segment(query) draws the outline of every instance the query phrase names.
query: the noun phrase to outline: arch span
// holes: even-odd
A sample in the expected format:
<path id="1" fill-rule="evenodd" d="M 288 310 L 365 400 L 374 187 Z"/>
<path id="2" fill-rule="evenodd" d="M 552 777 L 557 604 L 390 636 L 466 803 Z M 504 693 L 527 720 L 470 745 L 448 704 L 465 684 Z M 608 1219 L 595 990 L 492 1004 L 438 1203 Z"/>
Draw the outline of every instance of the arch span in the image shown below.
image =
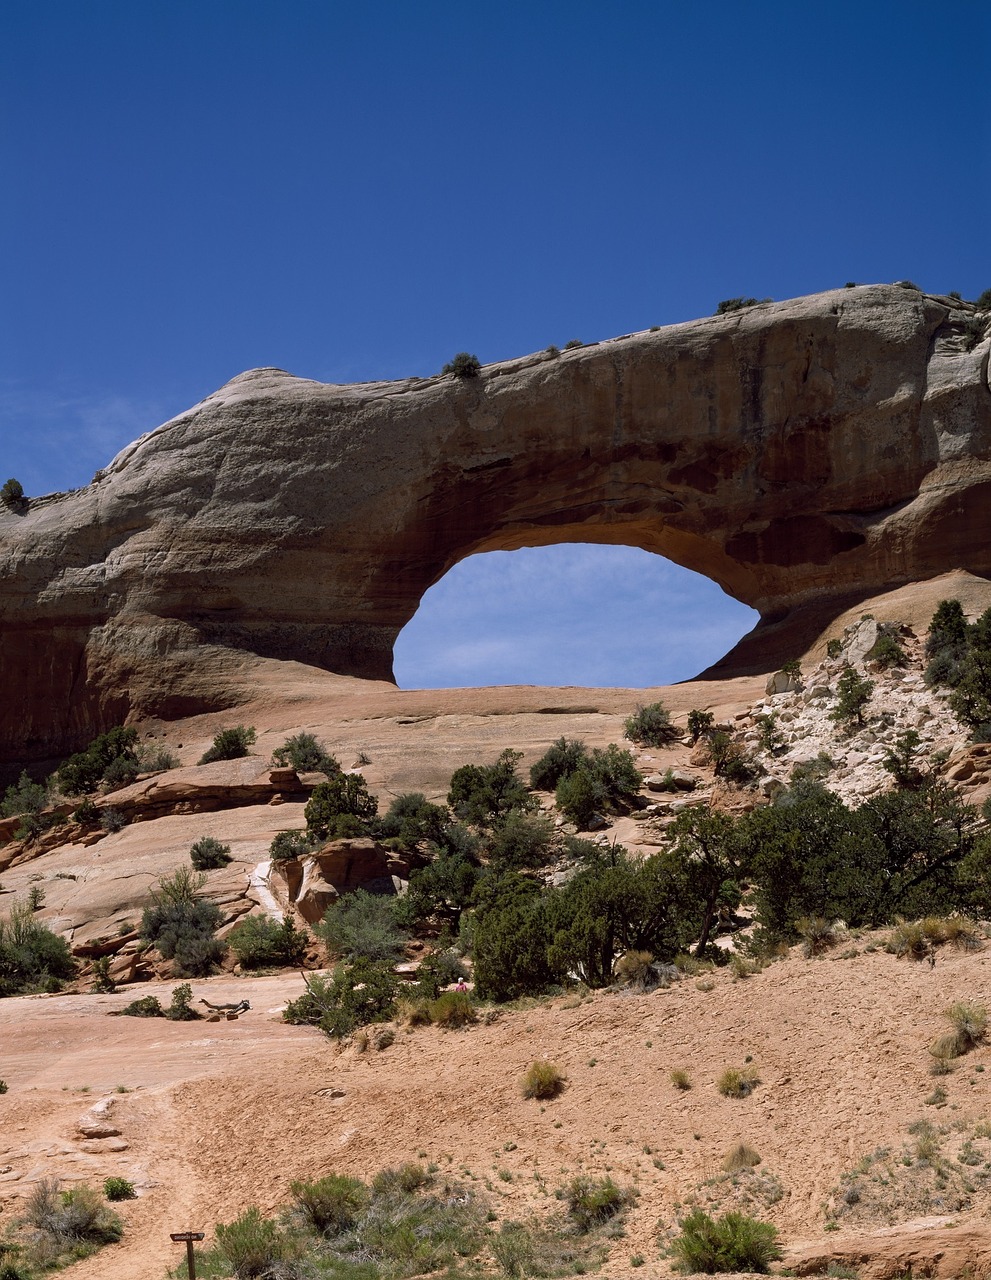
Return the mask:
<path id="1" fill-rule="evenodd" d="M 955 568 L 991 573 L 986 500 L 991 488 L 991 402 L 987 382 L 987 337 L 974 343 L 975 320 L 964 304 L 892 285 L 841 290 L 487 367 L 473 380 L 446 376 L 353 386 L 324 385 L 271 369 L 250 371 L 123 451 L 90 487 L 34 503 L 27 515 L 0 509 L 0 661 L 15 700 L 7 708 L 0 751 L 23 750 L 25 742 L 60 746 L 127 710 L 166 715 L 211 704 L 210 660 L 241 649 L 355 676 L 392 679 L 392 645 L 430 584 L 470 552 L 567 540 L 622 542 L 659 553 L 707 576 L 780 628 L 759 630 L 734 661 L 755 670 L 779 660 L 781 650 L 764 644 L 809 609 L 838 611 L 853 598 Z"/>

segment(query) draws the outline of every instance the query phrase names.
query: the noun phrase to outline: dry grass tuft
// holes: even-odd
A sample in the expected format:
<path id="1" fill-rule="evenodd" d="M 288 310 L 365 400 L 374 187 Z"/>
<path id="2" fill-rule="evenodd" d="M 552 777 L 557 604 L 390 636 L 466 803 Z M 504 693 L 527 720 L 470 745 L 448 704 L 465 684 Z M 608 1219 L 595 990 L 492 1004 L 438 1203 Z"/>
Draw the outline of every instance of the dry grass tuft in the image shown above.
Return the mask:
<path id="1" fill-rule="evenodd" d="M 944 1014 L 953 1025 L 954 1030 L 938 1038 L 930 1048 L 930 1052 L 937 1061 L 946 1063 L 950 1060 L 961 1056 L 984 1041 L 987 1029 L 987 1010 L 985 1005 L 975 1001 L 958 1001 L 945 1010 Z"/>
<path id="2" fill-rule="evenodd" d="M 716 1082 L 718 1091 L 725 1097 L 741 1099 L 750 1095 L 760 1082 L 759 1076 L 755 1068 L 751 1066 L 745 1066 L 741 1068 L 728 1067 L 722 1072 Z"/>
<path id="3" fill-rule="evenodd" d="M 533 1098 L 545 1100 L 557 1097 L 562 1092 L 567 1078 L 556 1064 L 545 1060 L 537 1060 L 530 1065 L 523 1077 L 522 1090 L 524 1098 Z"/>
<path id="4" fill-rule="evenodd" d="M 840 924 L 822 917 L 806 917 L 797 921 L 796 928 L 803 941 L 803 953 L 807 959 L 820 955 L 832 948 L 846 935 Z"/>
<path id="5" fill-rule="evenodd" d="M 682 1091 L 686 1091 L 692 1088 L 689 1072 L 682 1068 L 675 1068 L 670 1073 L 670 1079 L 675 1088 Z"/>
<path id="6" fill-rule="evenodd" d="M 619 957 L 615 963 L 614 970 L 615 976 L 621 981 L 630 985 L 645 986 L 653 982 L 653 971 L 651 967 L 653 960 L 653 954 L 647 951 L 631 950 Z"/>
<path id="7" fill-rule="evenodd" d="M 736 1173 L 752 1168 L 761 1163 L 762 1158 L 756 1150 L 745 1143 L 739 1142 L 728 1150 L 723 1159 L 721 1167 L 726 1173 Z"/>

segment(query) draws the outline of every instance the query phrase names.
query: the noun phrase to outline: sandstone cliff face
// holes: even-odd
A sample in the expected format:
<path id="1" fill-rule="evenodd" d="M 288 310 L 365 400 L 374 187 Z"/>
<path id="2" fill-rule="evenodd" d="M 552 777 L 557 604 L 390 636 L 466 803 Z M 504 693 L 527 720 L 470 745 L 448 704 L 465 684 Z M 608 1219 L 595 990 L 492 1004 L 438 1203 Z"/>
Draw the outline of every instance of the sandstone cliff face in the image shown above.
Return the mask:
<path id="1" fill-rule="evenodd" d="M 196 407 L 127 447 L 87 489 L 34 501 L 26 515 L 0 509 L 0 663 L 7 702 L 0 739 L 0 759 L 66 748 L 127 713 L 168 717 L 235 704 L 250 682 L 248 655 L 293 659 L 341 674 L 390 680 L 392 644 L 431 584 L 471 552 L 571 541 L 623 543 L 658 552 L 713 579 L 776 626 L 811 608 L 838 612 L 859 595 L 959 568 L 990 574 L 991 415 L 986 334 L 974 344 L 974 315 L 953 302 L 894 285 L 836 291 L 615 339 L 553 356 L 544 353 L 486 367 L 478 379 L 435 378 L 344 386 L 324 385 L 269 368 L 242 374 Z M 761 664 L 759 629 L 737 668 Z"/>

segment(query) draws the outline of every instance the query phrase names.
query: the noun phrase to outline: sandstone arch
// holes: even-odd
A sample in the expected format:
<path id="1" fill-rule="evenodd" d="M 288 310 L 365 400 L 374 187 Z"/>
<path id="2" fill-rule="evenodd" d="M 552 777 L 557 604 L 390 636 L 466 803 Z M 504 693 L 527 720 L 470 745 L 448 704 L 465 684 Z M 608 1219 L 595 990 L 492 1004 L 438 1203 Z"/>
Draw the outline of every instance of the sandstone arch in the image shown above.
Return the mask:
<path id="1" fill-rule="evenodd" d="M 486 367 L 479 379 L 436 378 L 344 386 L 323 385 L 268 368 L 240 375 L 197 406 L 126 448 L 87 489 L 36 501 L 26 515 L 0 510 L 0 657 L 8 699 L 0 751 L 7 758 L 65 747 L 128 712 L 169 716 L 214 706 L 219 695 L 210 671 L 244 653 L 295 660 L 356 677 L 391 679 L 391 644 L 429 586 L 468 553 L 567 540 L 619 542 L 654 551 L 706 575 L 761 613 L 764 623 L 736 653 L 736 668 L 772 665 L 781 654 L 769 641 L 813 610 L 821 617 L 868 593 L 956 568 L 991 573 L 987 502 L 991 489 L 991 420 L 986 337 L 973 346 L 973 312 L 956 302 L 892 285 L 836 291 L 615 339 L 553 356 L 543 353 Z"/>

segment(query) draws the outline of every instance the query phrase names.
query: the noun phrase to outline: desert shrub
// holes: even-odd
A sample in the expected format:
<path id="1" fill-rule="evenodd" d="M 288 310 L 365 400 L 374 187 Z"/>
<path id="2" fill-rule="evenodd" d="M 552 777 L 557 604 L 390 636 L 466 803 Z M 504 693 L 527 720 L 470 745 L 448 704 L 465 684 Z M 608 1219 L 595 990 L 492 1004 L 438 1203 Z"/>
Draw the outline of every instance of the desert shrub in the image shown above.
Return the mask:
<path id="1" fill-rule="evenodd" d="M 745 309 L 753 306 L 773 302 L 771 298 L 742 297 L 742 296 L 722 300 L 717 304 L 716 315 L 724 315 Z"/>
<path id="2" fill-rule="evenodd" d="M 906 957 L 913 960 L 922 960 L 930 954 L 932 938 L 931 933 L 927 933 L 922 921 L 899 921 L 888 936 L 885 943 L 885 949 L 899 958 Z"/>
<path id="3" fill-rule="evenodd" d="M 72 977 L 76 967 L 68 943 L 35 917 L 28 903 L 15 903 L 6 919 L 0 918 L 0 997 L 13 995 L 33 989 L 48 989 L 51 983 Z"/>
<path id="4" fill-rule="evenodd" d="M 584 346 L 583 340 L 572 338 L 563 345 L 565 350 L 577 349 Z"/>
<path id="5" fill-rule="evenodd" d="M 137 758 L 124 755 L 115 758 L 104 770 L 102 780 L 106 791 L 117 790 L 130 785 L 137 777 L 141 770 L 140 764 Z"/>
<path id="6" fill-rule="evenodd" d="M 675 1068 L 670 1073 L 670 1079 L 673 1086 L 681 1091 L 688 1091 L 691 1087 L 691 1081 L 688 1071 L 682 1068 Z"/>
<path id="7" fill-rule="evenodd" d="M 941 654 L 948 654 L 951 660 L 961 661 L 967 649 L 968 628 L 966 618 L 960 600 L 948 599 L 940 602 L 931 620 L 927 630 L 925 652 L 930 661 Z"/>
<path id="8" fill-rule="evenodd" d="M 771 712 L 764 714 L 757 714 L 754 722 L 757 728 L 759 744 L 762 750 L 773 753 L 779 750 L 784 744 L 781 734 L 777 727 L 778 719 L 776 712 Z"/>
<path id="9" fill-rule="evenodd" d="M 283 1229 L 276 1220 L 264 1218 L 256 1207 L 252 1207 L 229 1224 L 218 1223 L 215 1230 L 217 1250 L 229 1267 L 235 1280 L 269 1280 L 270 1276 L 282 1280 L 293 1280 L 303 1273 L 291 1265 L 299 1259 L 303 1249 L 303 1242 L 292 1233 Z"/>
<path id="10" fill-rule="evenodd" d="M 427 1172 L 417 1165 L 407 1164 L 396 1170 L 383 1170 L 372 1180 L 370 1204 L 352 1232 L 343 1234 L 327 1244 L 331 1253 L 340 1259 L 378 1267 L 376 1273 L 388 1276 L 419 1275 L 442 1270 L 477 1254 L 482 1240 L 484 1202 L 469 1190 L 446 1181 L 435 1189 Z"/>
<path id="11" fill-rule="evenodd" d="M 443 843 L 445 830 L 451 820 L 447 807 L 431 804 L 422 793 L 404 793 L 395 798 L 384 816 L 378 822 L 378 833 L 381 837 L 397 840 L 403 849 L 413 849 L 422 843 L 429 841 L 439 846 Z"/>
<path id="12" fill-rule="evenodd" d="M 227 937 L 227 943 L 245 969 L 282 966 L 300 966 L 305 956 L 307 942 L 306 935 L 298 929 L 292 917 L 287 914 L 281 923 L 263 915 L 250 915 L 241 920 Z"/>
<path id="13" fill-rule="evenodd" d="M 139 930 L 143 941 L 155 946 L 165 960 L 174 960 L 178 971 L 183 975 L 201 977 L 210 973 L 223 955 L 225 945 L 213 936 L 221 921 L 221 913 L 215 903 L 198 897 L 204 881 L 203 873 L 195 873 L 191 868 L 179 867 L 171 876 L 163 877 L 153 895 L 153 905 L 144 910 Z"/>
<path id="14" fill-rule="evenodd" d="M 606 791 L 600 780 L 596 778 L 594 772 L 583 764 L 574 772 L 563 777 L 558 783 L 555 794 L 556 803 L 561 812 L 581 830 L 588 830 L 597 814 L 606 807 Z"/>
<path id="15" fill-rule="evenodd" d="M 352 960 L 360 957 L 375 962 L 386 961 L 393 962 L 401 955 L 410 936 L 397 925 L 397 899 L 391 896 L 371 894 L 363 890 L 357 890 L 340 898 L 330 906 L 315 930 L 333 955 Z"/>
<path id="16" fill-rule="evenodd" d="M 99 824 L 100 810 L 88 796 L 72 813 L 73 820 L 84 826 L 93 826 Z"/>
<path id="17" fill-rule="evenodd" d="M 622 1189 L 609 1177 L 597 1179 L 587 1175 L 578 1175 L 566 1187 L 564 1197 L 569 1215 L 579 1231 L 586 1232 L 615 1216 L 629 1204 L 634 1197 L 631 1191 Z"/>
<path id="18" fill-rule="evenodd" d="M 897 736 L 894 746 L 888 748 L 882 761 L 883 768 L 892 775 L 898 787 L 912 789 L 920 787 L 925 782 L 925 775 L 914 762 L 921 743 L 920 736 L 916 730 L 910 729 Z"/>
<path id="19" fill-rule="evenodd" d="M 615 961 L 614 968 L 614 974 L 621 981 L 629 985 L 643 987 L 656 984 L 656 977 L 652 966 L 653 956 L 651 952 L 640 950 L 631 950 L 626 952 Z"/>
<path id="20" fill-rule="evenodd" d="M 756 776 L 758 771 L 754 763 L 747 754 L 743 746 L 725 731 L 717 730 L 709 735 L 708 744 L 715 775 L 741 785 L 752 780 Z"/>
<path id="21" fill-rule="evenodd" d="M 671 1243 L 671 1250 L 677 1261 L 678 1269 L 688 1273 L 705 1273 L 710 1274 L 749 1272 L 767 1273 L 771 1262 L 781 1257 L 776 1228 L 733 1210 L 715 1220 L 699 1208 L 679 1221 L 680 1233 Z"/>
<path id="22" fill-rule="evenodd" d="M 536 1250 L 532 1234 L 523 1224 L 512 1221 L 505 1221 L 500 1224 L 498 1233 L 490 1240 L 490 1247 L 498 1267 L 504 1275 L 521 1280 L 526 1277 L 543 1272 L 534 1270 Z"/>
<path id="23" fill-rule="evenodd" d="M 985 1005 L 974 1001 L 957 1001 L 943 1012 L 954 1027 L 948 1042 L 946 1036 L 936 1043 L 942 1046 L 942 1051 L 938 1052 L 935 1045 L 933 1051 L 935 1057 L 954 1057 L 961 1056 L 984 1041 L 987 1029 L 987 1010 Z M 945 1052 L 952 1042 L 952 1052 Z"/>
<path id="24" fill-rule="evenodd" d="M 837 688 L 837 702 L 835 707 L 829 714 L 830 719 L 842 727 L 850 728 L 863 725 L 863 710 L 873 693 L 875 685 L 873 681 L 862 678 L 853 666 L 847 666 L 839 677 Z"/>
<path id="25" fill-rule="evenodd" d="M 840 934 L 837 923 L 819 916 L 800 918 L 795 924 L 796 931 L 803 940 L 803 951 L 807 959 L 822 954 L 837 944 Z"/>
<path id="26" fill-rule="evenodd" d="M 0 1095 L 4 1094 L 8 1092 L 8 1086 L 6 1081 L 0 1078 Z"/>
<path id="27" fill-rule="evenodd" d="M 253 727 L 240 725 L 221 730 L 214 738 L 211 746 L 197 762 L 201 765 L 219 761 L 238 759 L 248 755 L 250 747 L 255 743 L 256 733 Z"/>
<path id="28" fill-rule="evenodd" d="M 164 1015 L 167 1019 L 174 1021 L 189 1021 L 198 1020 L 200 1016 L 191 1006 L 192 994 L 192 987 L 188 984 L 181 984 L 173 989 L 169 1006 Z"/>
<path id="29" fill-rule="evenodd" d="M 321 1235 L 336 1236 L 352 1229 L 368 1207 L 372 1195 L 362 1180 L 344 1175 L 333 1174 L 316 1181 L 295 1181 L 290 1184 L 290 1193 L 300 1216 L 309 1228 Z"/>
<path id="30" fill-rule="evenodd" d="M 427 867 L 412 870 L 408 893 L 397 903 L 396 920 L 402 927 L 412 929 L 435 916 L 456 930 L 464 910 L 469 906 L 481 871 L 473 858 L 443 850 Z"/>
<path id="31" fill-rule="evenodd" d="M 130 1003 L 121 1011 L 121 1015 L 146 1018 L 151 1017 L 164 1017 L 165 1013 L 157 997 L 149 995 L 135 1000 Z"/>
<path id="32" fill-rule="evenodd" d="M 93 971 L 92 991 L 97 994 L 112 994 L 116 992 L 117 986 L 110 973 L 110 956 L 102 956 L 93 961 Z"/>
<path id="33" fill-rule="evenodd" d="M 116 727 L 92 740 L 85 750 L 72 756 L 59 767 L 56 774 L 61 791 L 67 795 L 87 794 L 96 791 L 109 769 L 118 761 L 123 760 L 137 771 L 137 758 L 134 748 L 137 741 L 137 731 L 132 728 Z"/>
<path id="34" fill-rule="evenodd" d="M 48 802 L 50 796 L 46 784 L 33 781 L 25 769 L 21 774 L 17 783 L 8 787 L 0 804 L 0 817 L 12 817 L 22 815 L 32 815 L 40 813 Z"/>
<path id="35" fill-rule="evenodd" d="M 669 711 L 659 702 L 638 706 L 634 713 L 624 721 L 624 737 L 631 741 L 644 745 L 659 746 L 677 737 L 677 729 L 672 725 Z"/>
<path id="36" fill-rule="evenodd" d="M 503 1001 L 541 993 L 552 982 L 552 971 L 547 958 L 548 928 L 544 897 L 537 885 L 513 872 L 500 877 L 489 876 L 476 887 L 477 906 L 472 922 L 472 949 L 476 992 L 480 998 Z"/>
<path id="37" fill-rule="evenodd" d="M 320 841 L 312 838 L 304 830 L 286 830 L 278 832 L 271 843 L 269 851 L 271 858 L 276 861 L 296 859 L 312 852 L 320 846 Z"/>
<path id="38" fill-rule="evenodd" d="M 476 1007 L 470 995 L 466 992 L 453 991 L 442 993 L 428 1005 L 430 1020 L 436 1025 L 450 1029 L 457 1029 L 477 1022 L 478 1016 Z"/>
<path id="39" fill-rule="evenodd" d="M 543 866 L 553 857 L 553 845 L 554 825 L 550 819 L 516 810 L 512 810 L 494 823 L 489 845 L 489 854 L 492 864 L 498 868 L 511 869 L 535 868 Z"/>
<path id="40" fill-rule="evenodd" d="M 843 647 L 842 642 L 839 638 L 835 638 L 828 639 L 826 649 L 827 657 L 831 659 L 835 659 L 839 657 Z"/>
<path id="41" fill-rule="evenodd" d="M 99 1193 L 86 1184 L 79 1184 L 69 1190 L 61 1191 L 57 1179 L 43 1179 L 28 1198 L 25 1210 L 26 1220 L 39 1230 L 62 1239 L 109 1243 L 115 1242 L 122 1237 L 122 1227 L 119 1219 L 107 1209 Z"/>
<path id="42" fill-rule="evenodd" d="M 581 740 L 569 740 L 562 736 L 553 743 L 539 760 L 530 769 L 530 786 L 536 790 L 553 791 L 562 777 L 575 771 L 588 754 L 588 750 Z"/>
<path id="43" fill-rule="evenodd" d="M 562 777 L 556 787 L 556 802 L 561 811 L 581 829 L 588 829 L 594 815 L 598 812 L 626 804 L 636 796 L 643 783 L 643 779 L 630 752 L 613 744 L 606 747 L 593 749 L 579 764 L 575 771 Z"/>
<path id="44" fill-rule="evenodd" d="M 557 1097 L 562 1091 L 566 1082 L 564 1074 L 555 1063 L 545 1060 L 536 1060 L 529 1066 L 524 1074 L 521 1087 L 524 1098 L 549 1099 Z"/>
<path id="45" fill-rule="evenodd" d="M 867 660 L 874 662 L 884 671 L 895 667 L 904 667 L 907 663 L 908 659 L 904 649 L 893 632 L 885 628 L 866 655 Z"/>
<path id="46" fill-rule="evenodd" d="M 220 868 L 231 862 L 231 845 L 224 844 L 212 836 L 203 836 L 190 847 L 190 860 L 194 870 L 201 871 Z"/>
<path id="47" fill-rule="evenodd" d="M 291 767 L 300 772 L 323 772 L 329 775 L 342 771 L 340 765 L 336 758 L 330 755 L 314 735 L 302 732 L 287 739 L 283 745 L 275 749 L 272 754 L 273 762 L 282 767 Z"/>
<path id="48" fill-rule="evenodd" d="M 103 1187 L 104 1195 L 108 1201 L 117 1202 L 136 1198 L 136 1192 L 133 1183 L 122 1177 L 108 1177 L 105 1181 Z"/>
<path id="49" fill-rule="evenodd" d="M 145 744 L 137 746 L 136 751 L 140 771 L 144 773 L 152 773 L 171 770 L 180 767 L 180 759 L 164 745 L 156 745 Z"/>
<path id="50" fill-rule="evenodd" d="M 482 366 L 477 356 L 467 352 L 458 352 L 452 360 L 444 365 L 441 370 L 442 374 L 452 374 L 457 377 L 466 379 L 479 376 Z"/>
<path id="51" fill-rule="evenodd" d="M 336 774 L 326 782 L 318 784 L 313 790 L 304 811 L 308 834 L 313 838 L 322 840 L 367 834 L 369 821 L 377 815 L 377 799 L 368 792 L 366 780 L 359 774 L 346 774 L 342 772 Z"/>
<path id="52" fill-rule="evenodd" d="M 333 1004 L 332 988 L 333 980 L 318 974 L 308 978 L 304 976 L 305 990 L 299 997 L 288 1002 L 283 1011 L 283 1020 L 291 1025 L 318 1025 L 323 1015 Z"/>
<path id="53" fill-rule="evenodd" d="M 721 1163 L 722 1170 L 729 1173 L 735 1173 L 752 1168 L 761 1163 L 761 1156 L 754 1149 L 744 1142 L 739 1142 L 727 1151 Z"/>
<path id="54" fill-rule="evenodd" d="M 697 743 L 701 737 L 705 736 L 712 730 L 714 723 L 714 716 L 712 712 L 697 709 L 693 709 L 688 712 L 687 723 L 688 733 L 693 744 Z"/>
<path id="55" fill-rule="evenodd" d="M 339 964 L 330 979 L 317 977 L 307 980 L 306 991 L 296 1000 L 288 1003 L 283 1014 L 284 1020 L 292 1024 L 316 1025 L 332 1038 L 345 1038 L 361 1025 L 388 1020 L 394 1013 L 398 984 L 389 967 L 360 957 L 349 965 Z"/>
<path id="56" fill-rule="evenodd" d="M 523 811 L 531 810 L 535 805 L 535 801 L 516 771 L 523 754 L 506 748 L 492 765 L 465 765 L 456 770 L 451 777 L 447 803 L 458 818 L 476 826 L 488 826 L 495 820 L 515 809 Z"/>
<path id="57" fill-rule="evenodd" d="M 105 807 L 99 810 L 99 826 L 108 833 L 116 833 L 122 830 L 127 824 L 127 818 L 121 810 L 113 807 Z"/>
<path id="58" fill-rule="evenodd" d="M 729 1067 L 724 1070 L 717 1079 L 717 1090 L 725 1097 L 740 1099 L 749 1096 L 760 1083 L 758 1072 L 751 1065 L 740 1068 Z"/>
<path id="59" fill-rule="evenodd" d="M 20 482 L 15 478 L 8 478 L 0 488 L 0 501 L 9 508 L 18 507 L 24 500 L 24 491 Z"/>

